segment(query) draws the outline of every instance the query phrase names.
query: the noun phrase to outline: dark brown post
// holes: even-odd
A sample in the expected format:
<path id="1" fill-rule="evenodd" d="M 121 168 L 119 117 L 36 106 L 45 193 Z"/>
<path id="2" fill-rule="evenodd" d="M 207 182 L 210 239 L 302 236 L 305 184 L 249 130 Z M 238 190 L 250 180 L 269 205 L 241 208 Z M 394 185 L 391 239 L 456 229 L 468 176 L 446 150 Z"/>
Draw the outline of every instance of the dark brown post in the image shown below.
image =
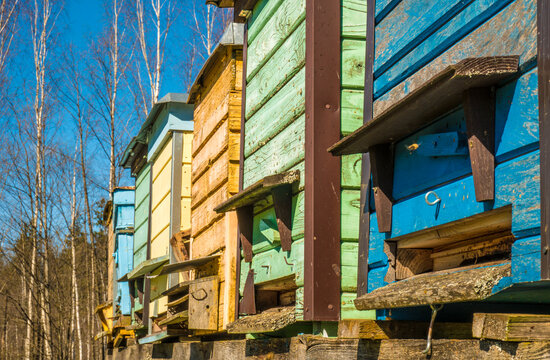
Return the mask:
<path id="1" fill-rule="evenodd" d="M 538 0 L 537 16 L 538 22 L 538 80 L 539 94 L 540 158 L 541 218 L 541 279 L 550 279 L 550 253 L 549 249 L 550 245 L 550 175 L 550 107 L 550 0 Z"/>
<path id="2" fill-rule="evenodd" d="M 274 187 L 271 191 L 277 222 L 278 230 L 280 235 L 281 247 L 283 251 L 290 251 L 292 246 L 292 185 L 283 185 L 285 186 Z"/>
<path id="3" fill-rule="evenodd" d="M 373 185 L 375 205 L 379 232 L 390 232 L 392 224 L 392 216 L 393 198 L 392 200 L 393 187 L 394 157 L 392 144 L 382 144 L 373 146 L 370 150 L 370 157 Z"/>
<path id="4" fill-rule="evenodd" d="M 238 224 L 240 235 L 240 243 L 242 247 L 244 253 L 245 261 L 249 263 L 252 261 L 253 251 L 252 253 L 253 219 L 253 208 L 252 204 L 247 206 L 241 207 L 236 209 L 237 216 L 238 220 Z"/>
<path id="5" fill-rule="evenodd" d="M 340 42 L 341 24 L 341 1 L 327 0 L 306 0 L 306 82 L 305 97 L 306 113 L 305 136 L 305 213 L 304 320 L 327 321 L 338 320 L 340 316 L 340 179 L 341 164 L 340 158 L 332 156 L 325 150 L 340 139 L 340 129 L 341 47 Z"/>
<path id="6" fill-rule="evenodd" d="M 367 153 L 362 155 L 360 209 L 360 217 L 358 247 L 357 296 L 365 295 L 368 291 L 368 260 L 370 229 L 370 180 L 371 176 L 370 159 L 369 154 Z M 365 65 L 364 102 L 363 124 L 372 120 L 373 116 L 373 85 L 374 77 L 373 70 L 375 45 L 375 0 L 367 0 L 367 17 Z"/>

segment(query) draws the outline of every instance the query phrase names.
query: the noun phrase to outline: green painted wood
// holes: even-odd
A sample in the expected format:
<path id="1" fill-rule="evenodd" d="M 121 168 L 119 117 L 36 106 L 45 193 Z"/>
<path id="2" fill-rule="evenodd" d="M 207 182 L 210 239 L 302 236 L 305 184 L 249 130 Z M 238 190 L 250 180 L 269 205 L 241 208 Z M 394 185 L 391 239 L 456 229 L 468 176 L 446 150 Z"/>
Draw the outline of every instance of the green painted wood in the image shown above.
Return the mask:
<path id="1" fill-rule="evenodd" d="M 342 37 L 353 38 L 360 38 L 364 39 L 366 36 L 366 22 L 367 0 L 342 0 L 342 10 L 341 14 L 342 18 L 341 24 L 342 28 Z"/>
<path id="2" fill-rule="evenodd" d="M 257 181 L 269 175 L 277 174 L 286 171 L 303 160 L 305 149 L 305 115 L 302 115 L 253 154 L 245 159 L 244 164 L 244 189 L 253 184 Z"/>
<path id="3" fill-rule="evenodd" d="M 148 235 L 149 202 L 149 190 L 150 168 L 150 164 L 146 164 L 143 168 L 137 175 L 136 180 L 135 203 L 136 205 L 134 215 L 135 228 L 134 233 L 134 253 L 133 260 L 134 268 L 146 260 L 146 247 Z"/>
<path id="4" fill-rule="evenodd" d="M 285 0 L 277 9 L 263 27 L 256 37 L 251 41 L 249 40 L 247 51 L 247 82 L 249 82 L 259 70 L 271 57 L 305 18 L 305 0 Z"/>
<path id="5" fill-rule="evenodd" d="M 343 89 L 341 93 L 341 132 L 343 136 L 348 135 L 363 125 L 363 121 L 364 91 L 355 89 Z"/>
<path id="6" fill-rule="evenodd" d="M 296 302 L 295 306 L 296 316 L 296 320 L 300 321 L 304 319 L 303 315 L 304 313 L 304 288 L 303 286 L 296 289 Z"/>
<path id="7" fill-rule="evenodd" d="M 365 40 L 349 39 L 343 39 L 342 44 L 342 88 L 351 88 L 360 89 L 364 88 L 364 77 L 365 55 Z"/>
<path id="8" fill-rule="evenodd" d="M 246 135 L 245 139 L 244 154 L 245 158 L 249 156 L 274 137 L 299 116 L 305 113 L 305 66 L 260 109 L 245 123 L 245 131 Z"/>
<path id="9" fill-rule="evenodd" d="M 278 246 L 280 246 L 280 239 L 277 227 L 274 208 L 271 206 L 254 216 L 253 231 L 253 253 L 255 254 L 269 250 Z M 292 236 L 293 242 L 304 237 L 304 193 L 303 191 L 293 196 L 292 205 Z"/>
<path id="10" fill-rule="evenodd" d="M 354 154 L 350 155 L 345 155 L 341 157 L 341 185 L 342 189 L 352 189 L 359 190 L 361 183 L 361 166 L 362 154 Z"/>
<path id="11" fill-rule="evenodd" d="M 255 40 L 256 36 L 261 32 L 265 25 L 277 10 L 284 0 L 260 0 L 256 5 L 248 22 L 248 31 L 247 29 L 248 44 Z"/>
<path id="12" fill-rule="evenodd" d="M 359 234 L 360 194 L 360 190 L 343 190 L 341 193 L 341 238 L 344 240 L 350 240 L 357 241 Z"/>
<path id="13" fill-rule="evenodd" d="M 246 108 L 246 118 L 248 119 L 257 111 L 278 91 L 305 65 L 305 20 L 299 26 L 285 41 L 277 51 L 266 63 L 261 69 L 247 85 Z"/>
<path id="14" fill-rule="evenodd" d="M 368 320 L 376 320 L 376 310 L 361 311 L 356 309 L 354 303 L 355 298 L 357 297 L 357 293 L 351 293 L 343 292 L 341 295 L 341 320 L 351 320 L 355 319 Z"/>
<path id="15" fill-rule="evenodd" d="M 344 292 L 356 292 L 357 288 L 357 275 L 358 253 L 358 242 L 341 242 L 341 290 Z"/>
<path id="16" fill-rule="evenodd" d="M 134 255 L 133 259 L 134 263 L 136 266 L 146 261 L 147 260 L 146 245 L 147 244 L 142 244 L 141 247 L 137 248 L 138 249 L 134 248 Z"/>
<path id="17" fill-rule="evenodd" d="M 135 205 L 137 206 L 143 202 L 149 193 L 149 182 L 150 164 L 146 164 L 137 176 L 136 178 L 135 185 L 136 190 L 135 191 Z"/>

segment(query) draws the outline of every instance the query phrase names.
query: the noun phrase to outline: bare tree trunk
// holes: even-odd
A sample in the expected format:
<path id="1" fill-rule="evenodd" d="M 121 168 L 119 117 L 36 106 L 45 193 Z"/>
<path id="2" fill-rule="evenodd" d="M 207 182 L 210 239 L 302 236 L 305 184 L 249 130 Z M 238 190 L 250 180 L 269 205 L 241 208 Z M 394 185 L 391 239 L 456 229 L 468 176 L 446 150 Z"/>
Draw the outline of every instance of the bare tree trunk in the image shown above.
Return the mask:
<path id="1" fill-rule="evenodd" d="M 31 360 L 32 353 L 31 352 L 31 346 L 33 338 L 32 334 L 33 326 L 33 295 L 35 286 L 36 266 L 36 238 L 35 234 L 36 230 L 34 230 L 35 222 L 33 218 L 33 233 L 30 240 L 31 244 L 31 264 L 28 276 L 27 287 L 27 311 L 26 330 L 24 346 L 24 360 Z"/>
<path id="2" fill-rule="evenodd" d="M 75 158 L 73 164 L 72 190 L 71 209 L 71 267 L 72 265 L 73 309 L 75 317 L 74 325 L 76 332 L 76 336 L 79 354 L 78 359 L 83 360 L 82 351 L 82 339 L 80 318 L 79 295 L 76 273 L 76 252 L 75 247 L 76 211 L 76 150 L 75 152 Z M 74 359 L 74 351 L 70 351 Z"/>

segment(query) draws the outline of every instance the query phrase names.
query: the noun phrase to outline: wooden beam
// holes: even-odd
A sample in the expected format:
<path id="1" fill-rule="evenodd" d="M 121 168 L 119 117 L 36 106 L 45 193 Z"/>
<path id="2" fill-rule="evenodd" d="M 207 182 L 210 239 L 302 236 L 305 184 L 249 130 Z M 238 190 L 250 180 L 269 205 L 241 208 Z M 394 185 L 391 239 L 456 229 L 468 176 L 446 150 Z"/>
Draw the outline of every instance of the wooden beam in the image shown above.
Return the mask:
<path id="1" fill-rule="evenodd" d="M 511 267 L 509 262 L 494 264 L 479 264 L 472 268 L 465 267 L 458 269 L 444 271 L 419 275 L 384 286 L 356 299 L 355 304 L 356 308 L 360 310 L 383 309 L 418 306 L 433 304 L 441 304 L 483 300 L 493 295 L 493 289 L 503 278 L 511 275 Z"/>
<path id="2" fill-rule="evenodd" d="M 358 245 L 357 290 L 357 296 L 365 295 L 368 291 L 368 260 L 370 233 L 370 212 L 371 178 L 370 155 L 367 153 L 362 155 L 361 172 L 360 216 Z M 366 36 L 365 59 L 364 105 L 363 120 L 363 124 L 370 122 L 373 117 L 373 103 L 374 99 L 373 94 L 374 71 L 373 70 L 375 45 L 374 47 L 375 33 L 375 0 L 367 0 L 366 25 L 367 23 Z"/>
<path id="3" fill-rule="evenodd" d="M 392 223 L 392 212 L 393 202 L 392 197 L 393 187 L 394 161 L 393 146 L 389 144 L 374 145 L 370 150 L 370 157 L 372 176 L 375 203 L 378 226 L 378 231 L 381 233 L 390 232 Z"/>
<path id="4" fill-rule="evenodd" d="M 329 0 L 306 0 L 306 21 L 305 110 L 305 204 L 304 275 L 304 320 L 325 321 L 339 320 L 340 314 L 340 274 L 341 186 L 341 159 L 330 155 L 325 149 L 340 139 L 341 105 L 340 93 L 341 89 L 341 5 L 339 1 Z"/>
<path id="5" fill-rule="evenodd" d="M 171 176 L 170 205 L 170 219 L 169 236 L 170 238 L 181 231 L 181 215 L 182 211 L 181 206 L 183 171 L 182 165 L 183 161 L 183 133 L 179 131 L 174 131 L 172 134 L 172 159 L 171 163 L 172 167 Z M 171 273 L 168 277 L 168 288 L 179 283 L 179 274 L 175 273 Z M 172 246 L 169 246 L 169 263 L 173 264 L 178 262 L 177 256 Z"/>
<path id="6" fill-rule="evenodd" d="M 397 339 L 425 339 L 429 326 L 429 322 L 413 321 L 398 321 L 392 320 L 388 321 L 370 320 L 341 320 L 338 325 L 338 338 L 344 338 L 376 340 Z M 461 323 L 435 322 L 433 332 L 434 338 L 467 339 L 472 339 L 472 328 L 471 323 L 467 322 Z"/>
<path id="7" fill-rule="evenodd" d="M 395 276 L 396 280 L 401 280 L 433 270 L 433 261 L 430 257 L 432 253 L 432 249 L 397 249 L 396 268 L 396 274 Z"/>
<path id="8" fill-rule="evenodd" d="M 473 317 L 472 332 L 474 337 L 484 339 L 489 339 L 507 341 L 550 341 L 550 315 L 530 314 L 510 314 L 488 313 L 475 313 Z"/>
<path id="9" fill-rule="evenodd" d="M 252 315 L 256 314 L 255 286 L 254 283 L 254 270 L 249 270 L 243 292 L 242 300 L 239 305 L 239 315 Z"/>
<path id="10" fill-rule="evenodd" d="M 274 207 L 281 244 L 282 251 L 290 251 L 292 246 L 292 185 L 286 185 L 271 189 Z"/>
<path id="11" fill-rule="evenodd" d="M 239 319 L 227 326 L 228 333 L 233 334 L 262 333 L 267 332 L 271 332 L 283 329 L 283 328 L 296 322 L 295 308 L 293 307 L 284 307 L 269 309 L 260 314 Z"/>
<path id="12" fill-rule="evenodd" d="M 541 221 L 541 279 L 550 279 L 550 168 L 550 0 L 537 0 L 537 16 L 538 42 L 537 46 L 539 106 L 540 161 Z"/>
<path id="13" fill-rule="evenodd" d="M 253 236 L 253 205 L 243 207 L 236 209 L 237 216 L 240 235 L 240 243 L 242 247 L 244 254 L 245 261 L 249 263 L 252 261 L 253 251 L 252 252 Z M 240 248 L 239 251 L 240 254 Z"/>
<path id="14" fill-rule="evenodd" d="M 468 147 L 473 175 L 476 198 L 478 202 L 494 200 L 495 194 L 495 157 L 494 153 L 495 143 L 495 93 L 493 88 L 489 87 L 482 88 L 474 88 L 466 90 L 463 97 L 463 106 L 466 120 L 468 139 Z"/>
<path id="15" fill-rule="evenodd" d="M 342 155 L 367 152 L 374 145 L 396 142 L 428 125 L 434 121 L 441 115 L 461 104 L 463 92 L 471 88 L 489 87 L 509 79 L 518 74 L 519 56 L 503 56 L 501 57 L 471 58 L 463 60 L 456 64 L 448 67 L 431 79 L 427 79 L 425 83 L 371 121 L 329 148 L 334 155 Z"/>

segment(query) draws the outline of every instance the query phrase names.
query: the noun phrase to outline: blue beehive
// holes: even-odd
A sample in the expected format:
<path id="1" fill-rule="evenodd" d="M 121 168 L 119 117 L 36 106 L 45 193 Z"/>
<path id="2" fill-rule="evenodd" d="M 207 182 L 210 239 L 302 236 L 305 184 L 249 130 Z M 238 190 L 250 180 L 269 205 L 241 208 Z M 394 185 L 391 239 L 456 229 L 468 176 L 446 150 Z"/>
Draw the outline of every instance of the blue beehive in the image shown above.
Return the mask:
<path id="1" fill-rule="evenodd" d="M 481 302 L 490 302 L 492 309 L 506 310 L 509 303 L 546 303 L 541 278 L 541 220 L 539 128 L 539 85 L 541 72 L 537 57 L 537 23 L 537 0 L 471 1 L 369 1 L 367 20 L 367 34 L 364 125 L 329 149 L 335 155 L 363 154 L 361 233 L 359 241 L 358 310 L 377 309 L 380 318 L 419 318 L 424 311 L 405 311 L 406 308 L 448 303 L 446 316 L 450 318 L 481 309 Z"/>

